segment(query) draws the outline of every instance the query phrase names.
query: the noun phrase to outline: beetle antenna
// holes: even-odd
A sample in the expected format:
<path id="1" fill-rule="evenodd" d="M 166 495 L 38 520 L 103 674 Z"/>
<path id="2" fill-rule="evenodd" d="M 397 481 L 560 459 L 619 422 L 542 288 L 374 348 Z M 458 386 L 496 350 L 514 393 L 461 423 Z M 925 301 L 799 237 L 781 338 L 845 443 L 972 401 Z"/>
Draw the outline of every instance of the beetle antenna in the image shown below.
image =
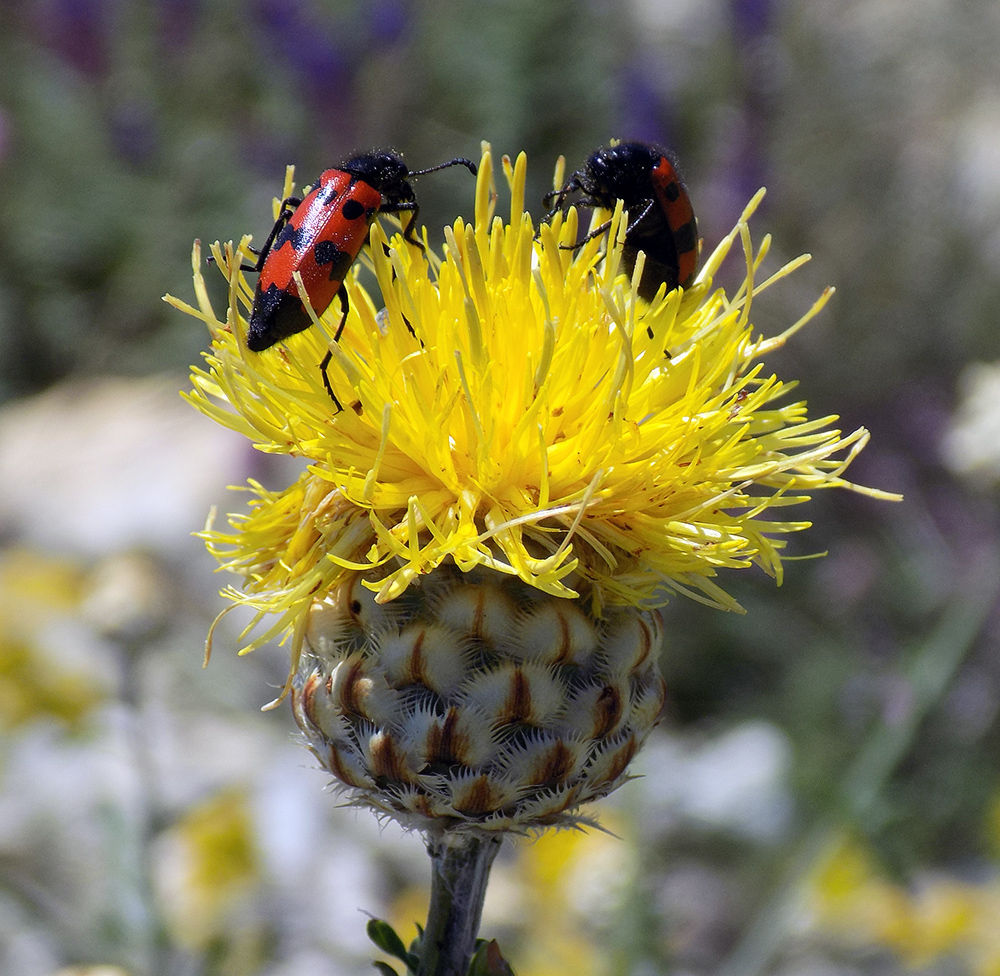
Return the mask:
<path id="1" fill-rule="evenodd" d="M 410 171 L 407 177 L 414 177 L 457 165 L 461 165 L 467 167 L 473 175 L 477 175 L 477 166 L 469 159 L 459 157 L 433 167 L 417 171 Z"/>

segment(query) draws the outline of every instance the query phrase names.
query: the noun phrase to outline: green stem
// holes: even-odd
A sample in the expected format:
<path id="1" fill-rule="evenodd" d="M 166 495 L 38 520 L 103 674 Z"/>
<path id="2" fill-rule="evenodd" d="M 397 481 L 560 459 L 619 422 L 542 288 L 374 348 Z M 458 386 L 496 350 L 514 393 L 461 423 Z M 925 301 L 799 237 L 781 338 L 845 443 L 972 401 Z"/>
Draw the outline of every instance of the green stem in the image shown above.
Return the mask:
<path id="1" fill-rule="evenodd" d="M 490 870 L 501 843 L 500 837 L 485 837 L 462 833 L 446 832 L 427 840 L 427 847 L 432 863 L 432 879 L 431 898 L 426 927 L 423 936 L 418 976 L 466 976 L 477 938 Z"/>

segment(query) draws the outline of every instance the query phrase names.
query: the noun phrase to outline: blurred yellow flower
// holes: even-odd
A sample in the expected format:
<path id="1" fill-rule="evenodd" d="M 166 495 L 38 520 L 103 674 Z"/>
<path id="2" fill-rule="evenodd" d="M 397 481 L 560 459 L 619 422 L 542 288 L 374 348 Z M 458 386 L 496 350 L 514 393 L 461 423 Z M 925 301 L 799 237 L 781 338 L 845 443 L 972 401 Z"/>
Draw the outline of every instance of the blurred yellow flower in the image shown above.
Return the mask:
<path id="1" fill-rule="evenodd" d="M 247 797 L 239 790 L 227 789 L 188 810 L 182 820 L 168 831 L 161 848 L 159 888 L 166 918 L 178 943 L 193 949 L 204 950 L 215 940 L 241 941 L 253 928 L 243 907 L 261 877 Z"/>
<path id="2" fill-rule="evenodd" d="M 103 689 L 85 672 L 46 648 L 45 630 L 60 618 L 70 618 L 78 612 L 84 577 L 83 569 L 71 561 L 26 550 L 14 549 L 0 555 L 0 729 L 8 731 L 41 717 L 55 718 L 74 728 L 104 697 Z"/>
<path id="3" fill-rule="evenodd" d="M 523 976 L 591 976 L 619 971 L 614 956 L 618 947 L 606 938 L 610 919 L 623 909 L 619 900 L 635 874 L 635 844 L 605 831 L 562 830 L 546 832 L 530 844 L 519 847 L 514 873 L 519 882 L 518 893 L 521 919 L 526 929 L 525 945 L 517 959 L 517 972 Z M 605 818 L 607 829 L 615 831 L 623 830 L 625 825 L 611 818 Z"/>
<path id="4" fill-rule="evenodd" d="M 915 969 L 924 968 L 947 956 L 964 959 L 975 976 L 994 976 L 1000 972 L 1000 882 L 996 879 L 984 884 L 973 884 L 938 875 L 923 878 L 911 887 L 885 879 L 871 854 L 858 843 L 842 838 L 833 843 L 811 878 L 810 892 L 817 925 L 856 946 L 876 946 L 891 950 L 906 964 Z"/>

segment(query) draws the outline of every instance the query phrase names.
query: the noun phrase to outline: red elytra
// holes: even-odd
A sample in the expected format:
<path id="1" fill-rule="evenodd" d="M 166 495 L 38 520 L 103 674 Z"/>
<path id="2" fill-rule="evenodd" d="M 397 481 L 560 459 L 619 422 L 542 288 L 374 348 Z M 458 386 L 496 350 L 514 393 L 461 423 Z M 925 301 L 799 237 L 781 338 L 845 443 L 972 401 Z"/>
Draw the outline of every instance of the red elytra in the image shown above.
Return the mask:
<path id="1" fill-rule="evenodd" d="M 260 272 L 247 332 L 247 345 L 252 351 L 259 352 L 309 327 L 312 321 L 301 299 L 293 273 L 298 272 L 314 312 L 320 316 L 333 302 L 351 266 L 366 242 L 371 223 L 382 206 L 382 195 L 379 190 L 345 170 L 331 169 L 321 174 L 317 185 L 302 201 L 286 200 L 285 205 L 295 205 L 295 210 L 286 217 L 284 209 L 270 241 L 261 251 L 258 268 Z M 342 320 L 336 334 L 338 340 L 343 326 Z"/>
<path id="2" fill-rule="evenodd" d="M 657 202 L 665 217 L 676 251 L 678 284 L 685 288 L 691 284 L 697 270 L 698 260 L 698 250 L 697 223 L 689 196 L 678 174 L 673 162 L 666 154 L 662 154 L 651 173 L 651 182 Z"/>
<path id="3" fill-rule="evenodd" d="M 252 270 L 260 272 L 246 335 L 247 348 L 258 353 L 309 327 L 313 321 L 303 303 L 294 275 L 298 272 L 314 313 L 321 316 L 339 295 L 343 313 L 333 340 L 340 339 L 349 310 L 348 296 L 342 282 L 368 239 L 369 228 L 379 213 L 411 212 L 412 216 L 404 232 L 403 239 L 418 247 L 423 247 L 412 235 L 419 209 L 409 179 L 455 165 L 464 165 L 475 175 L 478 169 L 469 159 L 457 158 L 428 169 L 411 172 L 398 154 L 381 150 L 352 157 L 339 169 L 325 170 L 306 198 L 287 198 Z M 332 355 L 328 352 L 321 365 L 325 387 L 339 409 L 326 372 Z"/>

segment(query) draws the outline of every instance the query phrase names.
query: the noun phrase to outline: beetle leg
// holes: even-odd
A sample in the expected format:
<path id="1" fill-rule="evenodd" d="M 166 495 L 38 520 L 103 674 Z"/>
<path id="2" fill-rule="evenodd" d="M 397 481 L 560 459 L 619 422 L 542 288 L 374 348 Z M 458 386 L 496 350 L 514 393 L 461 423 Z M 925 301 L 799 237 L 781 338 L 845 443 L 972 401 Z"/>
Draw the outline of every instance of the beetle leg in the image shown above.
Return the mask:
<path id="1" fill-rule="evenodd" d="M 286 224 L 293 214 L 294 210 L 303 202 L 300 198 L 290 197 L 282 201 L 281 208 L 279 215 L 268 237 L 259 252 L 256 266 L 244 270 L 261 271 L 276 237 Z"/>
<path id="2" fill-rule="evenodd" d="M 320 364 L 320 368 L 323 378 L 324 386 L 329 396 L 337 408 L 337 413 L 341 412 L 343 408 L 333 391 L 330 382 L 327 370 L 332 359 L 332 354 L 328 349 Z"/>
<path id="3" fill-rule="evenodd" d="M 334 337 L 334 342 L 339 342 L 349 313 L 349 297 L 343 281 L 339 287 L 336 297 L 340 299 L 342 307 L 342 316 Z M 337 408 L 338 412 L 344 410 L 332 389 L 327 370 L 332 360 L 332 352 L 328 350 L 320 365 L 324 386 L 328 394 Z"/>
<path id="4" fill-rule="evenodd" d="M 397 201 L 399 202 L 388 203 L 379 210 L 383 213 L 397 213 L 408 212 L 413 214 L 403 230 L 403 240 L 417 247 L 422 251 L 425 250 L 423 243 L 413 236 L 413 232 L 416 227 L 417 218 L 419 211 L 419 205 L 414 201 Z"/>

